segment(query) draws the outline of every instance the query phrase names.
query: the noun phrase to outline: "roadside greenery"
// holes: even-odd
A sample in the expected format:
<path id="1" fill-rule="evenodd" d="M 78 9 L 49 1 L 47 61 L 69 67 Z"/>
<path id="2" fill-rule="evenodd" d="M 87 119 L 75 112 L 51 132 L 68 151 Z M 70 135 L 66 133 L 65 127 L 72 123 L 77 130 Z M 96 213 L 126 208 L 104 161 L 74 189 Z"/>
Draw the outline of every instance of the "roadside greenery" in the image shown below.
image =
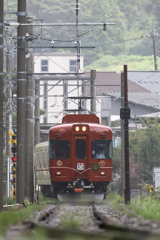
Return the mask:
<path id="1" fill-rule="evenodd" d="M 147 193 L 147 189 L 145 193 L 145 195 L 143 191 L 142 195 L 136 198 L 131 198 L 131 200 L 130 204 L 126 205 L 124 205 L 124 200 L 121 196 L 116 194 L 112 192 L 108 195 L 106 200 L 104 200 L 104 202 L 107 201 L 111 207 L 112 207 L 120 211 L 122 215 L 125 215 L 130 218 L 131 217 L 138 215 L 142 216 L 145 219 L 159 221 L 160 224 L 160 203 L 159 205 L 160 197 L 160 193 L 156 194 Z"/>
<path id="2" fill-rule="evenodd" d="M 130 172 L 130 177 L 135 179 L 136 184 L 143 182 L 153 185 L 153 168 L 155 167 L 159 167 L 160 165 L 160 147 L 159 149 L 160 143 L 160 125 L 159 120 L 158 118 L 154 119 L 151 119 L 143 118 L 140 120 L 143 127 L 143 129 L 138 129 L 135 131 L 130 131 L 129 134 L 129 144 Z M 113 166 L 114 171 L 118 172 L 120 168 L 120 161 L 121 151 L 120 147 L 117 147 L 113 152 Z"/>
<path id="3" fill-rule="evenodd" d="M 20 206 L 14 205 L 15 204 L 15 200 L 12 199 L 8 200 L 8 204 L 12 204 L 13 205 L 12 207 L 4 208 L 4 212 L 1 212 L 0 215 L 0 236 L 4 235 L 9 227 L 13 225 L 18 225 L 22 224 L 26 221 L 27 221 L 31 216 L 33 220 L 35 215 L 36 217 L 36 213 L 40 211 L 46 207 L 48 203 L 57 203 L 58 201 L 59 200 L 50 199 L 42 197 L 40 197 L 39 202 L 39 204 L 31 204 L 29 200 L 27 199 L 25 199 L 24 204 L 26 207 L 25 207 L 20 210 Z"/>
<path id="4" fill-rule="evenodd" d="M 46 206 L 42 205 L 38 205 L 34 204 L 29 206 L 26 207 L 28 208 L 24 208 L 20 210 L 16 210 L 19 208 L 17 207 L 11 207 L 7 210 L 1 213 L 0 214 L 0 234 L 1 236 L 5 234 L 6 230 L 12 225 L 18 225 L 24 223 L 29 217 L 34 215 L 36 211 L 40 211 L 41 210 Z"/>
<path id="5" fill-rule="evenodd" d="M 77 228 L 81 223 L 82 221 L 83 223 L 83 217 L 82 213 L 80 216 L 78 213 L 78 215 L 74 213 L 71 213 L 71 215 L 66 216 L 64 220 L 64 217 L 62 218 L 60 224 L 63 228 L 67 228 L 72 229 Z"/>
<path id="6" fill-rule="evenodd" d="M 160 147 L 159 149 L 160 143 L 160 124 L 158 118 L 154 119 L 141 118 L 141 122 L 143 127 L 143 130 L 137 130 L 137 132 L 131 132 L 130 135 L 130 158 L 135 160 L 137 162 L 141 163 L 142 167 L 141 168 L 141 176 L 144 182 L 151 184 L 152 184 L 153 180 L 153 167 L 157 167 L 160 166 Z"/>

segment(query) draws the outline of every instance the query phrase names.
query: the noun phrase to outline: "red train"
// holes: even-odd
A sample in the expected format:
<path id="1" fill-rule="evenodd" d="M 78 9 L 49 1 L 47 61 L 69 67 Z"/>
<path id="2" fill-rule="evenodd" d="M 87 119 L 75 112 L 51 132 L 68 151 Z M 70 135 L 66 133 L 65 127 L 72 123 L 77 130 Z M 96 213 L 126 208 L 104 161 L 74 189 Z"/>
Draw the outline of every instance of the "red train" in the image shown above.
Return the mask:
<path id="1" fill-rule="evenodd" d="M 57 195 L 59 200 L 65 200 L 69 196 L 77 196 L 81 195 L 86 196 L 86 199 L 91 199 L 98 196 L 101 198 L 105 197 L 107 190 L 107 184 L 111 181 L 112 171 L 112 130 L 107 126 L 99 124 L 99 119 L 96 115 L 90 114 L 69 114 L 62 118 L 62 124 L 52 127 L 49 132 L 49 149 L 45 143 L 41 143 L 36 146 L 39 157 L 36 153 L 36 168 L 38 183 L 42 188 L 42 191 L 45 193 L 51 184 L 54 195 Z M 39 164 L 40 159 L 44 159 L 49 152 L 49 163 L 45 160 L 44 160 L 48 166 L 43 163 Z M 46 153 L 44 158 L 43 152 Z"/>

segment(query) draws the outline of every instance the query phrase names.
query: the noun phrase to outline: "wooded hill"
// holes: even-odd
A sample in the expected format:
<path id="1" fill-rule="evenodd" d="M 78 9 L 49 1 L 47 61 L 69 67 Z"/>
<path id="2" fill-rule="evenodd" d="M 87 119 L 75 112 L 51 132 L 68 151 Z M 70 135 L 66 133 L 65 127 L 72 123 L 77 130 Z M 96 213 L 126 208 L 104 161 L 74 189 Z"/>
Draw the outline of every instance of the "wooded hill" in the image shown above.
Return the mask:
<path id="1" fill-rule="evenodd" d="M 90 64 L 106 55 L 116 56 L 121 55 L 130 55 L 151 56 L 153 53 L 152 43 L 153 45 L 153 39 L 151 35 L 153 26 L 153 32 L 160 34 L 160 0 L 98 0 L 79 0 L 80 5 L 79 18 L 79 22 L 84 23 L 97 23 L 104 22 L 117 24 L 114 26 L 108 26 L 106 31 L 101 30 L 104 27 L 98 27 L 93 30 L 94 26 L 86 27 L 79 27 L 79 38 L 82 46 L 95 46 L 95 49 L 82 50 L 82 53 L 85 53 L 85 66 Z M 36 19 L 43 19 L 43 22 L 62 23 L 76 23 L 75 4 L 75 0 L 65 0 L 61 1 L 57 0 L 35 0 L 37 1 L 27 0 L 27 9 L 28 15 Z M 50 44 L 51 40 L 54 40 L 55 44 L 65 46 L 74 45 L 74 41 L 76 37 L 76 27 L 65 27 L 43 27 L 41 38 L 43 38 L 43 44 Z M 17 1 L 13 0 L 5 1 L 5 11 L 11 11 L 9 12 L 17 11 Z M 34 31 L 35 35 L 41 34 L 41 29 L 35 26 Z M 156 34 L 155 38 L 157 50 L 158 51 L 159 38 L 158 34 Z M 72 51 L 69 49 L 55 49 L 52 51 Z"/>

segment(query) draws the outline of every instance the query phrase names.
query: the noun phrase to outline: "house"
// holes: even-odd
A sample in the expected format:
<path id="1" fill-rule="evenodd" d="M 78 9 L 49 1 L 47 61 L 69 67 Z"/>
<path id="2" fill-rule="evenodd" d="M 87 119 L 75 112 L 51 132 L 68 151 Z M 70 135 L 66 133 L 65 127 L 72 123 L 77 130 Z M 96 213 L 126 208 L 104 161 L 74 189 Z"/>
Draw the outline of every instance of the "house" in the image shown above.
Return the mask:
<path id="1" fill-rule="evenodd" d="M 77 58 L 76 54 L 70 53 L 54 52 L 56 53 L 47 53 L 41 52 L 43 53 L 38 53 L 34 54 L 34 73 L 37 74 L 34 78 L 39 79 L 40 91 L 40 108 L 44 110 L 45 114 L 41 116 L 40 122 L 45 124 L 52 123 L 52 124 L 61 122 L 61 118 L 62 118 L 64 114 L 64 110 L 68 108 L 72 100 L 68 101 L 66 97 L 73 96 L 77 96 L 77 91 L 79 91 L 79 94 L 82 94 L 82 90 L 81 87 L 77 88 L 76 86 L 77 82 L 75 75 L 77 71 Z M 83 61 L 84 57 L 82 54 L 80 57 L 80 70 L 83 74 Z M 74 77 L 74 81 L 72 80 Z M 81 81 L 79 84 L 80 85 Z"/>
<path id="2" fill-rule="evenodd" d="M 143 86 L 141 86 L 137 83 L 139 82 L 135 82 L 131 81 L 128 77 L 128 100 L 129 106 L 131 110 L 131 117 L 136 117 L 136 115 L 153 113 L 158 112 L 159 112 L 160 106 L 160 95 L 151 91 Z M 99 96 L 103 96 L 110 97 L 111 99 L 111 117 L 113 121 L 113 117 L 117 117 L 115 118 L 119 119 L 121 103 L 121 75 L 115 72 L 97 72 L 96 91 L 96 95 Z M 87 90 L 87 94 L 89 95 L 89 87 Z M 87 75 L 90 73 L 84 73 Z"/>
<path id="3" fill-rule="evenodd" d="M 77 74 L 77 58 L 76 54 L 70 53 L 36 53 L 34 56 L 34 72 L 38 74 L 35 78 L 39 78 L 40 86 L 40 108 L 45 110 L 45 114 L 41 116 L 41 123 L 46 124 L 57 124 L 61 122 L 63 115 L 68 114 L 68 109 L 78 109 L 78 101 L 72 98 L 78 96 L 90 96 L 90 72 L 84 72 L 84 56 L 81 54 L 80 61 L 80 67 L 78 76 Z M 159 112 L 160 106 L 160 95 L 158 94 L 160 91 L 160 73 L 157 71 L 145 72 L 135 71 L 137 72 L 128 71 L 128 101 L 131 112 L 131 118 L 136 119 L 137 116 L 142 115 Z M 101 118 L 101 124 L 110 125 L 112 120 L 120 118 L 121 96 L 121 74 L 114 72 L 96 72 L 96 94 L 97 98 L 96 105 L 96 114 Z M 90 100 L 81 102 L 86 111 L 90 111 Z"/>
<path id="4" fill-rule="evenodd" d="M 57 73 L 64 74 L 69 74 L 67 73 L 74 74 L 76 71 L 77 62 L 77 58 L 76 54 L 72 53 L 64 53 L 60 52 L 48 53 L 41 52 L 39 53 L 34 53 L 34 71 L 35 73 L 50 74 L 59 74 Z M 81 55 L 80 60 L 80 68 L 81 72 L 83 72 L 84 60 L 84 55 Z"/>
<path id="5" fill-rule="evenodd" d="M 160 71 L 156 71 L 156 70 L 154 71 L 128 71 L 128 78 L 131 82 L 135 83 L 140 86 L 150 91 L 150 92 L 160 94 Z"/>
<path id="6" fill-rule="evenodd" d="M 67 53 L 36 53 L 34 56 L 34 68 L 35 78 L 39 79 L 40 87 L 40 108 L 44 110 L 45 114 L 41 116 L 40 122 L 44 124 L 56 124 L 60 123 L 63 116 L 68 113 L 69 110 L 78 109 L 79 105 L 78 100 L 75 100 L 74 97 L 81 96 L 86 96 L 86 84 L 90 89 L 90 84 L 91 80 L 90 71 L 86 76 L 83 72 L 83 67 L 84 57 L 85 56 L 81 55 L 80 60 L 80 67 L 78 75 L 77 72 L 77 58 L 76 54 Z M 102 95 L 97 98 L 96 104 L 96 113 L 100 119 L 102 124 L 111 125 L 110 115 L 111 106 L 110 101 L 110 97 L 106 98 L 106 97 Z M 84 101 L 83 99 L 82 104 L 83 109 L 86 109 L 85 113 L 90 111 L 90 100 Z"/>

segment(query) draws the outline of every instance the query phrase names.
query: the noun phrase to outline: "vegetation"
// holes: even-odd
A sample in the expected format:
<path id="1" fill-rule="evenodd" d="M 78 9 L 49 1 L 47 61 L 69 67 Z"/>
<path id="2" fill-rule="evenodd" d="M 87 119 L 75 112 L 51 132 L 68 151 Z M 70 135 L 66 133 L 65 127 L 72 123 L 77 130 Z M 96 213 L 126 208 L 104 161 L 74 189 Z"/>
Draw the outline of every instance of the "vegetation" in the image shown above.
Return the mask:
<path id="1" fill-rule="evenodd" d="M 121 150 L 119 146 L 115 148 L 113 148 L 113 171 L 115 172 L 119 172 L 120 168 L 121 156 Z"/>
<path id="2" fill-rule="evenodd" d="M 131 198 L 131 201 L 129 205 L 122 205 L 124 202 L 123 198 L 116 194 L 112 193 L 109 194 L 106 201 L 113 207 L 117 209 L 121 212 L 121 214 L 125 215 L 128 217 L 132 217 L 138 215 L 139 215 L 146 219 L 159 221 L 160 223 L 160 207 L 159 202 L 160 198 L 160 194 L 153 195 L 148 193 L 147 194 L 147 191 L 142 193 L 142 196 L 140 196 L 137 198 Z"/>
<path id="3" fill-rule="evenodd" d="M 82 214 L 80 215 L 78 214 L 77 216 L 77 212 L 75 215 L 75 213 L 71 213 L 71 215 L 66 216 L 64 220 L 64 217 L 62 218 L 60 223 L 62 227 L 71 229 L 78 228 L 78 227 L 84 219 L 83 220 L 83 216 Z"/>
<path id="4" fill-rule="evenodd" d="M 40 110 L 40 116 L 45 114 L 45 110 L 41 109 Z"/>
<path id="5" fill-rule="evenodd" d="M 155 1 L 145 0 L 140 1 L 138 0 L 133 1 L 131 0 L 103 0 L 99 1 L 95 0 L 79 0 L 80 5 L 79 18 L 79 22 L 86 23 L 88 22 L 93 23 L 114 23 L 117 25 L 107 26 L 107 31 L 103 31 L 103 26 L 99 27 L 93 26 L 87 27 L 79 26 L 79 38 L 82 46 L 95 46 L 95 49 L 82 49 L 82 51 L 85 55 L 85 67 L 90 70 L 91 66 L 98 70 L 120 70 L 122 65 L 126 62 L 130 65 L 129 68 L 136 70 L 141 69 L 138 62 L 141 61 L 141 57 L 145 59 L 143 70 L 151 64 L 150 58 L 152 58 L 153 50 L 152 46 L 153 42 L 152 27 L 154 32 L 159 34 L 160 28 L 159 22 L 160 20 L 159 12 L 160 8 L 160 0 L 153 0 Z M 75 1 L 68 1 L 48 0 L 45 2 L 41 0 L 35 2 L 28 0 L 27 3 L 27 9 L 28 15 L 36 19 L 41 19 L 45 22 L 57 23 L 76 23 L 76 14 L 74 9 L 75 5 Z M 57 27 L 34 27 L 34 37 L 39 36 L 40 41 L 35 41 L 35 46 L 42 41 L 42 45 L 51 45 L 51 39 L 58 45 L 73 46 L 76 36 L 76 27 L 67 26 L 61 27 L 57 26 Z M 17 1 L 11 1 L 9 2 L 5 2 L 5 11 L 16 12 L 17 10 Z M 159 43 L 159 36 L 156 34 L 155 39 L 157 46 Z M 54 51 L 64 51 L 64 49 L 58 49 L 54 48 Z M 70 49 L 65 49 L 68 51 L 73 51 Z M 6 19 L 6 21 L 10 21 L 10 19 Z M 152 64 L 152 69 L 154 69 Z"/>
<path id="6" fill-rule="evenodd" d="M 152 184 L 153 180 L 153 167 L 155 167 L 160 166 L 160 157 L 159 159 L 160 153 L 159 145 L 160 143 L 160 134 L 159 136 L 160 128 L 160 124 L 158 120 L 158 118 L 154 120 L 143 118 L 141 121 L 144 128 L 143 130 L 137 130 L 137 134 L 136 132 L 130 134 L 130 144 L 131 158 L 138 162 L 142 164 L 141 173 L 142 179 L 143 177 L 144 182 Z"/>
<path id="7" fill-rule="evenodd" d="M 129 144 L 130 148 L 129 151 L 130 157 L 129 155 L 130 161 L 130 176 L 131 180 L 134 179 L 134 183 L 132 183 L 137 185 L 137 184 L 142 182 L 143 181 L 149 184 L 153 184 L 153 168 L 155 167 L 159 167 L 160 165 L 160 147 L 159 149 L 160 141 L 160 134 L 159 136 L 160 128 L 160 124 L 158 118 L 154 119 L 155 120 L 144 118 L 141 121 L 143 128 L 143 130 L 138 129 L 135 131 L 131 131 L 129 134 Z M 121 151 L 120 147 L 118 147 L 114 149 L 113 154 L 113 163 L 114 171 L 119 172 L 120 166 L 120 161 Z"/>
<path id="8" fill-rule="evenodd" d="M 158 120 L 158 118 L 154 120 L 143 118 L 142 121 L 143 127 L 147 128 L 145 130 L 141 130 L 138 141 L 140 142 L 140 148 L 139 161 L 143 163 L 142 174 L 142 176 L 145 182 L 152 183 L 153 179 L 153 167 L 159 167 L 160 165 L 160 147 L 159 149 L 160 141 L 160 134 L 159 136 L 160 128 L 160 124 Z"/>
<path id="9" fill-rule="evenodd" d="M 129 55 L 124 55 L 112 56 L 107 55 L 95 61 L 89 65 L 85 67 L 85 71 L 89 71 L 91 69 L 95 69 L 98 71 L 108 71 L 119 72 L 123 71 L 123 65 L 127 65 L 129 71 L 152 71 L 155 69 L 154 62 L 154 58 L 152 55 L 150 56 Z M 157 55 L 157 65 L 160 66 L 159 63 L 160 63 L 159 58 Z"/>
<path id="10" fill-rule="evenodd" d="M 4 235 L 6 231 L 9 227 L 9 226 L 14 225 L 21 224 L 25 221 L 31 216 L 33 216 L 36 211 L 39 211 L 44 208 L 44 205 L 35 205 L 35 204 L 31 206 L 27 205 L 27 208 L 24 208 L 18 211 L 17 212 L 17 208 L 13 207 L 8 209 L 10 210 L 0 213 L 0 235 Z"/>

